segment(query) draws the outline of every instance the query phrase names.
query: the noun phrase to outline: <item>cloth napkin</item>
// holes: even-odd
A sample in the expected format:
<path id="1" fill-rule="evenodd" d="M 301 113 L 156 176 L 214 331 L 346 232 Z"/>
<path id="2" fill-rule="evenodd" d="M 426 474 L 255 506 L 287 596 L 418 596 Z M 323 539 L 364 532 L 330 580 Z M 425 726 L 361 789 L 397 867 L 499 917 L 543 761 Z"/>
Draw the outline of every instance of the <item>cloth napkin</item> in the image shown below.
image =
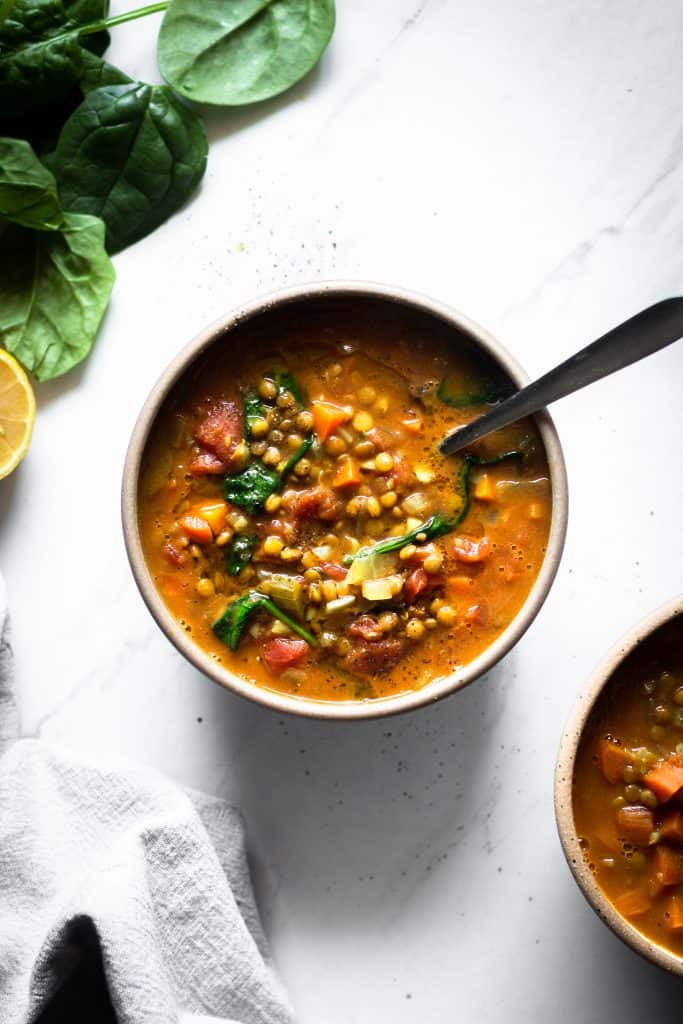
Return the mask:
<path id="1" fill-rule="evenodd" d="M 170 1024 L 196 1022 L 222 1024 L 291 1024 L 292 1014 L 271 966 L 258 918 L 245 856 L 243 827 L 239 815 L 220 800 L 182 791 L 151 769 L 128 763 L 90 763 L 35 739 L 20 739 L 4 587 L 0 576 L 0 1024 L 29 1024 L 86 1018 L 94 1024 Z"/>

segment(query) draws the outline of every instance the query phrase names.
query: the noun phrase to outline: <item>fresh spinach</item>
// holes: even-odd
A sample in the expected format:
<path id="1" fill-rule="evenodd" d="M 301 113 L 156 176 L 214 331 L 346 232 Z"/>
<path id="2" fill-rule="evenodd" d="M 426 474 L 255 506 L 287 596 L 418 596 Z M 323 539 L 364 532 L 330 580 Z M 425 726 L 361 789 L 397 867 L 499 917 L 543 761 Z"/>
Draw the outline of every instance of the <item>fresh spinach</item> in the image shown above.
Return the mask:
<path id="1" fill-rule="evenodd" d="M 225 499 L 253 515 L 262 510 L 267 498 L 279 488 L 293 468 L 312 446 L 314 438 L 311 433 L 304 440 L 299 449 L 290 456 L 280 473 L 275 470 L 266 467 L 260 462 L 251 463 L 245 470 L 238 474 L 226 476 L 223 483 L 223 494 Z"/>
<path id="2" fill-rule="evenodd" d="M 17 224 L 41 230 L 56 230 L 62 222 L 63 214 L 54 177 L 39 160 L 28 143 L 20 139 L 0 138 L 0 216 Z"/>
<path id="3" fill-rule="evenodd" d="M 277 388 L 278 394 L 288 391 L 293 395 L 298 404 L 303 406 L 305 403 L 302 391 L 298 383 L 289 370 L 276 370 L 274 373 L 274 382 Z"/>
<path id="4" fill-rule="evenodd" d="M 471 500 L 470 477 L 472 467 L 491 466 L 511 458 L 523 458 L 523 452 L 516 450 L 510 450 L 489 458 L 482 457 L 469 453 L 465 455 L 459 477 L 458 487 L 463 501 L 459 511 L 455 517 L 448 517 L 438 513 L 413 529 L 397 537 L 386 538 L 368 547 L 359 549 L 355 554 L 344 556 L 344 565 L 348 566 L 356 560 L 397 551 L 420 538 L 420 542 L 436 539 L 455 530 L 461 524 L 468 514 Z"/>
<path id="5" fill-rule="evenodd" d="M 255 548 L 258 541 L 258 536 L 254 534 L 238 534 L 231 542 L 225 552 L 225 567 L 227 572 L 233 576 L 238 576 L 250 562 Z"/>
<path id="6" fill-rule="evenodd" d="M 313 646 L 317 643 L 315 637 L 293 620 L 276 605 L 271 599 L 257 591 L 251 591 L 232 602 L 221 617 L 213 625 L 213 633 L 233 651 L 236 651 L 250 616 L 257 611 L 265 611 L 285 624 L 296 634 Z"/>
<path id="7" fill-rule="evenodd" d="M 114 253 L 146 235 L 170 216 L 196 188 L 206 168 L 207 140 L 202 121 L 165 87 L 131 83 L 98 88 L 91 92 L 64 125 L 50 165 L 57 179 L 63 204 L 69 211 L 97 215 L 107 224 L 107 248 Z"/>
<path id="8" fill-rule="evenodd" d="M 100 55 L 108 45 L 108 37 L 104 30 L 86 34 L 88 27 L 98 28 L 107 14 L 109 0 L 79 0 L 72 2 L 57 0 L 15 0 L 9 14 L 0 24 L 0 110 L 4 119 L 21 119 L 42 106 L 53 107 L 60 104 L 78 83 L 85 65 L 87 50 Z"/>
<path id="9" fill-rule="evenodd" d="M 92 345 L 108 303 L 115 276 L 113 268 L 104 248 L 104 224 L 96 218 L 84 215 L 66 214 L 59 231 L 34 231 L 11 224 L 0 238 L 0 341 L 28 369 L 40 380 L 47 380 L 65 373 L 85 357 Z"/>
<path id="10" fill-rule="evenodd" d="M 160 69 L 165 80 L 181 94 L 195 101 L 221 105 L 240 105 L 266 99 L 285 91 L 312 69 L 319 60 L 333 33 L 335 21 L 334 0 L 233 0 L 227 5 L 224 0 L 203 0 L 199 14 L 196 0 L 170 0 L 158 39 L 158 57 Z"/>
<path id="11" fill-rule="evenodd" d="M 276 491 L 280 483 L 280 476 L 276 471 L 265 467 L 261 462 L 250 464 L 245 470 L 238 474 L 225 477 L 223 484 L 223 494 L 225 499 L 253 515 L 262 510 L 264 503 L 269 496 Z"/>
<path id="12" fill-rule="evenodd" d="M 255 388 L 249 388 L 246 392 L 244 398 L 245 433 L 248 440 L 252 438 L 252 432 L 254 423 L 263 417 L 263 410 L 261 400 Z"/>

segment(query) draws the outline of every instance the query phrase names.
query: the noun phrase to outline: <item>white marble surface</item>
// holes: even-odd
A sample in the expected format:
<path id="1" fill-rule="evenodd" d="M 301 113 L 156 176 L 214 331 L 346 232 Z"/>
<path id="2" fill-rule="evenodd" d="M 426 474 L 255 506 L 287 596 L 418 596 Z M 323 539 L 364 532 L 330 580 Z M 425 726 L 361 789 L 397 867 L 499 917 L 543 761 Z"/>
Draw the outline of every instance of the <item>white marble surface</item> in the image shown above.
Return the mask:
<path id="1" fill-rule="evenodd" d="M 570 475 L 570 525 L 564 561 L 548 603 L 521 644 L 487 679 L 445 703 L 399 720 L 336 726 L 284 718 L 238 701 L 198 676 L 162 638 L 139 599 L 124 557 L 118 514 L 119 475 L 127 439 L 142 399 L 166 362 L 194 333 L 233 305 L 276 286 L 319 278 L 370 278 L 409 286 L 449 301 L 495 332 L 535 375 L 638 308 L 683 288 L 683 17 L 678 0 L 339 0 L 338 31 L 320 69 L 288 96 L 253 110 L 210 114 L 211 164 L 199 196 L 156 234 L 116 258 L 116 294 L 94 354 L 82 371 L 39 390 L 40 417 L 29 459 L 0 489 L 0 563 L 10 590 L 25 732 L 93 751 L 117 750 L 157 766 L 179 781 L 231 798 L 246 812 L 265 922 L 302 1024 L 489 1022 L 671 1022 L 680 1020 L 680 985 L 621 946 L 586 907 L 563 862 L 552 814 L 552 773 L 561 726 L 590 669 L 623 630 L 681 588 L 683 481 L 681 470 L 683 344 L 562 403 L 555 411 Z M 151 24 L 119 28 L 111 54 L 133 75 L 154 76 Z"/>

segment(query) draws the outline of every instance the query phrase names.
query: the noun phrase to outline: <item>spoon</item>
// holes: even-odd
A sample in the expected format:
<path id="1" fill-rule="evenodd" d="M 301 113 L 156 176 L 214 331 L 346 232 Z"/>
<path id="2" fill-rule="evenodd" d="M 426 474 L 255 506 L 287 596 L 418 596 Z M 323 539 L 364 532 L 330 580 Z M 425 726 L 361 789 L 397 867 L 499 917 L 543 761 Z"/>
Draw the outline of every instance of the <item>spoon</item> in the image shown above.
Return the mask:
<path id="1" fill-rule="evenodd" d="M 663 300 L 647 308 L 614 328 L 543 376 L 496 405 L 493 409 L 447 435 L 440 443 L 439 450 L 443 455 L 451 455 L 495 430 L 539 411 L 549 404 L 656 352 L 683 337 L 683 298 L 677 297 Z"/>

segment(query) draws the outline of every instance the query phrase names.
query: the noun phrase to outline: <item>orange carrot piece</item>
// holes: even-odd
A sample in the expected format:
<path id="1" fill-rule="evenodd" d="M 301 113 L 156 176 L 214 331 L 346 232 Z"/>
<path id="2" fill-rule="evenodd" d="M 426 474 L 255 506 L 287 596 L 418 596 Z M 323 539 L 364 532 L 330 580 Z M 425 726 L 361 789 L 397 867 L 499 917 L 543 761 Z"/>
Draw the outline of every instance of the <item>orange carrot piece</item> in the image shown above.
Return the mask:
<path id="1" fill-rule="evenodd" d="M 228 511 L 227 503 L 222 500 L 217 502 L 210 502 L 202 504 L 193 509 L 193 514 L 207 521 L 211 527 L 214 534 L 219 534 L 224 527 Z"/>
<path id="2" fill-rule="evenodd" d="M 402 424 L 406 429 L 412 433 L 418 433 L 421 431 L 423 424 L 420 418 L 415 417 L 402 420 Z"/>
<path id="3" fill-rule="evenodd" d="M 683 812 L 676 810 L 672 810 L 663 819 L 659 830 L 662 839 L 667 841 L 676 845 L 683 845 Z"/>
<path id="4" fill-rule="evenodd" d="M 477 480 L 474 489 L 474 497 L 480 501 L 489 502 L 496 500 L 496 490 L 495 483 L 489 474 L 482 474 Z"/>
<path id="5" fill-rule="evenodd" d="M 665 844 L 659 843 L 655 849 L 653 859 L 653 872 L 658 881 L 664 886 L 678 885 L 683 883 L 683 856 L 678 852 L 672 849 Z"/>
<path id="6" fill-rule="evenodd" d="M 314 420 L 314 429 L 320 441 L 324 442 L 341 425 L 349 420 L 352 412 L 347 408 L 325 401 L 319 400 L 311 402 L 311 410 Z"/>
<path id="7" fill-rule="evenodd" d="M 598 761 L 601 772 L 607 781 L 612 784 L 623 780 L 623 770 L 629 762 L 629 755 L 623 747 L 612 740 L 605 738 L 601 738 L 598 744 Z"/>
<path id="8" fill-rule="evenodd" d="M 640 890 L 632 890 L 619 895 L 613 902 L 616 910 L 624 917 L 634 917 L 639 916 L 647 912 L 651 906 L 651 902 L 647 894 Z"/>
<path id="9" fill-rule="evenodd" d="M 683 929 L 683 896 L 679 894 L 674 894 L 671 898 L 668 904 L 666 922 L 669 928 L 673 930 L 678 930 Z"/>
<path id="10" fill-rule="evenodd" d="M 683 765 L 675 758 L 668 758 L 645 775 L 643 781 L 645 785 L 653 791 L 661 803 L 666 802 L 683 788 Z"/>
<path id="11" fill-rule="evenodd" d="M 197 543 L 210 543 L 213 539 L 213 532 L 208 522 L 204 519 L 198 516 L 192 515 L 187 515 L 181 521 L 181 525 L 189 537 Z"/>
<path id="12" fill-rule="evenodd" d="M 641 805 L 628 805 L 619 809 L 616 816 L 617 826 L 619 834 L 622 838 L 638 846 L 647 846 L 654 827 L 654 820 L 652 811 Z"/>
<path id="13" fill-rule="evenodd" d="M 333 486 L 338 489 L 342 489 L 348 487 L 356 486 L 362 482 L 362 477 L 358 462 L 353 458 L 349 456 L 340 460 L 333 480 Z"/>

